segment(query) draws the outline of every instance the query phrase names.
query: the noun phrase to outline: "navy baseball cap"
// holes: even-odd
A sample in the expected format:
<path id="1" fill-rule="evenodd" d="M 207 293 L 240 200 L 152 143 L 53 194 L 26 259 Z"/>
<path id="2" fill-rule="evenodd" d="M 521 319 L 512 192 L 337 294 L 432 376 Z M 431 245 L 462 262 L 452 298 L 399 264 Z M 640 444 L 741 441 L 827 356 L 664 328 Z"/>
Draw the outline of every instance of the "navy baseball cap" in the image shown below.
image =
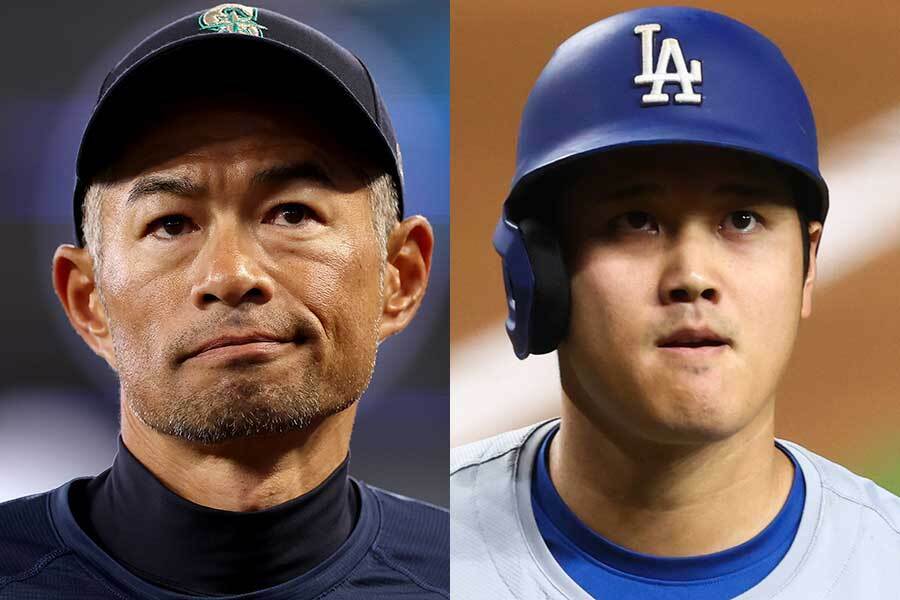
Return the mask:
<path id="1" fill-rule="evenodd" d="M 187 94 L 200 92 L 215 95 L 219 90 L 248 92 L 308 106 L 312 97 L 318 109 L 316 116 L 326 128 L 345 131 L 352 129 L 354 144 L 385 167 L 394 178 L 399 195 L 398 218 L 403 216 L 403 172 L 400 150 L 390 118 L 378 88 L 362 61 L 352 53 L 316 29 L 275 12 L 239 4 L 228 3 L 188 15 L 156 31 L 131 50 L 111 71 L 102 83 L 97 102 L 82 137 L 76 164 L 76 182 L 74 194 L 74 217 L 78 246 L 84 247 L 82 204 L 87 187 L 100 170 L 110 165 L 134 131 L 149 124 L 141 119 L 156 107 L 174 101 Z"/>

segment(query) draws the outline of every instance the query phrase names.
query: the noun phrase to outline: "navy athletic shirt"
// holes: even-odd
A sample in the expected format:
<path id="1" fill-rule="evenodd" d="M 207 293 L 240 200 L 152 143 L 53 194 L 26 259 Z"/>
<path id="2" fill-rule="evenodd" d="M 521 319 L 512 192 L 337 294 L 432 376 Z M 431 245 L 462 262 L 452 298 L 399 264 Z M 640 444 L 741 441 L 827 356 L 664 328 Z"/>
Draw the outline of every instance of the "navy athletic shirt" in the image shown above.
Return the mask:
<path id="1" fill-rule="evenodd" d="M 532 485 L 532 504 L 538 528 L 552 555 L 568 575 L 581 587 L 595 598 L 614 598 L 618 600 L 721 600 L 733 598 L 749 589 L 766 577 L 786 554 L 799 527 L 805 498 L 805 484 L 801 469 L 788 451 L 778 446 L 794 464 L 794 476 L 788 499 L 774 520 L 761 532 L 743 544 L 717 553 L 693 557 L 666 558 L 638 553 L 620 546 L 602 537 L 588 528 L 566 506 L 553 485 L 548 472 L 548 447 L 558 427 L 546 435 L 537 457 Z"/>
<path id="2" fill-rule="evenodd" d="M 94 478 L 76 479 L 52 491 L 0 504 L 0 600 L 69 600 L 239 598 L 243 600 L 387 598 L 449 598 L 449 522 L 446 510 L 370 487 L 348 476 L 347 460 L 318 487 L 300 497 L 266 510 L 245 513 L 217 510 L 195 504 L 169 491 L 120 443 L 113 467 Z"/>

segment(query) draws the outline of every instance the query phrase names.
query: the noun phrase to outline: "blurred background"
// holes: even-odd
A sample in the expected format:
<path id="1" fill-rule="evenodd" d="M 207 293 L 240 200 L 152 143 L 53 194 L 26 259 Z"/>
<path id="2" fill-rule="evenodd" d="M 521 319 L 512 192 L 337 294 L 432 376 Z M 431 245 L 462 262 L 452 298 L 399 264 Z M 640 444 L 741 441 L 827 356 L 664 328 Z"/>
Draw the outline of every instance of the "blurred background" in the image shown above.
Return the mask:
<path id="1" fill-rule="evenodd" d="M 0 84 L 0 274 L 8 293 L 0 295 L 0 501 L 46 490 L 76 477 L 96 474 L 112 463 L 118 430 L 118 385 L 112 370 L 74 333 L 51 287 L 51 259 L 58 244 L 75 242 L 72 218 L 72 195 L 76 150 L 103 78 L 119 59 L 151 32 L 186 14 L 216 5 L 215 1 L 131 0 L 92 0 L 87 2 L 4 0 L 0 14 L 7 25 L 0 42 L 5 72 Z M 381 345 L 374 379 L 361 403 L 352 444 L 351 473 L 372 484 L 446 506 L 448 457 L 449 151 L 449 3 L 444 0 L 265 0 L 255 4 L 291 16 L 322 31 L 364 59 L 383 93 L 395 126 L 404 158 L 407 214 L 423 213 L 433 224 L 437 238 L 430 286 L 419 314 L 407 331 Z"/>
<path id="2" fill-rule="evenodd" d="M 900 4 L 880 1 L 841 3 L 759 0 L 679 1 L 673 4 L 705 7 L 741 20 L 774 40 L 794 67 L 810 98 L 818 126 L 822 172 L 830 188 L 831 206 L 818 255 L 819 275 L 811 319 L 804 321 L 789 371 L 780 389 L 777 405 L 777 435 L 794 440 L 900 494 L 900 238 L 900 77 L 897 26 L 900 21 Z M 517 361 L 502 326 L 506 311 L 500 264 L 490 242 L 513 173 L 518 122 L 529 91 L 554 49 L 569 36 L 601 18 L 626 10 L 671 2 L 492 0 L 453 0 L 451 7 L 453 136 L 451 142 L 452 231 L 451 324 L 451 442 L 453 446 L 556 415 L 559 392 L 555 353 Z M 753 81 L 747 81 L 747 93 L 752 95 Z"/>

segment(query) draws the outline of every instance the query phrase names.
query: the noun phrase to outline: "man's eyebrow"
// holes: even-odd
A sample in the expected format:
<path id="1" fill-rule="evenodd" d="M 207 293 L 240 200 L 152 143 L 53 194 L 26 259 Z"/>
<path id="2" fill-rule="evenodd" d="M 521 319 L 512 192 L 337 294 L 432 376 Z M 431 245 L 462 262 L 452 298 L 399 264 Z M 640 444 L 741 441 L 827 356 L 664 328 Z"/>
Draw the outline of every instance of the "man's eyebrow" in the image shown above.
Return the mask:
<path id="1" fill-rule="evenodd" d="M 336 185 L 320 165 L 314 162 L 305 161 L 301 162 L 274 166 L 253 174 L 250 183 L 252 187 L 261 186 L 283 185 L 287 183 L 308 181 L 332 188 Z"/>
<path id="2" fill-rule="evenodd" d="M 205 187 L 184 176 L 158 175 L 148 175 L 137 180 L 128 193 L 126 205 L 131 206 L 143 198 L 161 193 L 186 197 L 195 197 L 201 195 L 205 192 Z"/>

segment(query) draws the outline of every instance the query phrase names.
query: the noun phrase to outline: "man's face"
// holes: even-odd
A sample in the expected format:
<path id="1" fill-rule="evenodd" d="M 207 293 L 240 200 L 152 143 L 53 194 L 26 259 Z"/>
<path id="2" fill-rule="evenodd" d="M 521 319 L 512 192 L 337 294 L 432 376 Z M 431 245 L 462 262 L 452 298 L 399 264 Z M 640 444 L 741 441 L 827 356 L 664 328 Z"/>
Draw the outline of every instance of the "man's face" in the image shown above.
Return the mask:
<path id="1" fill-rule="evenodd" d="M 103 269 L 97 276 L 110 326 L 114 359 L 125 402 L 147 426 L 192 441 L 217 442 L 245 435 L 284 432 L 345 409 L 363 394 L 373 371 L 382 305 L 383 255 L 375 236 L 367 181 L 345 152 L 309 121 L 271 111 L 250 110 L 246 104 L 188 107 L 162 121 L 129 147 L 103 200 Z M 257 332 L 274 336 L 280 341 L 193 354 L 200 345 L 219 336 Z"/>
<path id="2" fill-rule="evenodd" d="M 569 333 L 559 351 L 564 390 L 580 410 L 593 420 L 625 435 L 662 443 L 686 443 L 724 439 L 743 429 L 771 403 L 791 353 L 801 314 L 808 315 L 815 265 L 811 263 L 809 283 L 804 285 L 800 223 L 786 175 L 767 161 L 729 151 L 691 147 L 658 147 L 621 152 L 596 159 L 566 190 L 559 219 L 572 293 Z M 728 344 L 695 348 L 696 342 L 669 338 L 683 328 L 712 330 Z"/>

